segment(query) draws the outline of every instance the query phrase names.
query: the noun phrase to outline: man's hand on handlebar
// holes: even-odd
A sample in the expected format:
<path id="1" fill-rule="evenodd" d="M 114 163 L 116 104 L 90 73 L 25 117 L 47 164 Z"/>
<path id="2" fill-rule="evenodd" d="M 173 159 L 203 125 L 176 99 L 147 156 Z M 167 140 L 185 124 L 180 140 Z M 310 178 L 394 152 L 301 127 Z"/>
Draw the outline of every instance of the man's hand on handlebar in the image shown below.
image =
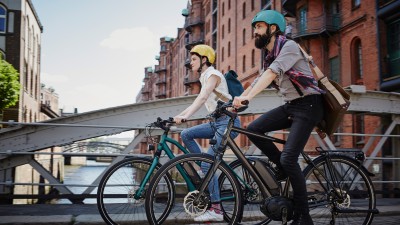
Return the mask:
<path id="1" fill-rule="evenodd" d="M 233 104 L 234 108 L 239 108 L 245 106 L 247 106 L 249 102 L 249 98 L 246 96 L 236 96 L 233 101 Z"/>

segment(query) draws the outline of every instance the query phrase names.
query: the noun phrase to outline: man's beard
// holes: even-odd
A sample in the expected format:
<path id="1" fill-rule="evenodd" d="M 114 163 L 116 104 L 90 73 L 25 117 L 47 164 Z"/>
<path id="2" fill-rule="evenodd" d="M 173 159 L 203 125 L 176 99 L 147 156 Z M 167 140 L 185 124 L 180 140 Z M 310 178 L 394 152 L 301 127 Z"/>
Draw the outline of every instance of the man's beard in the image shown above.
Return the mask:
<path id="1" fill-rule="evenodd" d="M 271 35 L 263 34 L 261 35 L 256 35 L 255 40 L 255 44 L 256 48 L 261 49 L 262 49 L 268 45 L 271 39 Z"/>

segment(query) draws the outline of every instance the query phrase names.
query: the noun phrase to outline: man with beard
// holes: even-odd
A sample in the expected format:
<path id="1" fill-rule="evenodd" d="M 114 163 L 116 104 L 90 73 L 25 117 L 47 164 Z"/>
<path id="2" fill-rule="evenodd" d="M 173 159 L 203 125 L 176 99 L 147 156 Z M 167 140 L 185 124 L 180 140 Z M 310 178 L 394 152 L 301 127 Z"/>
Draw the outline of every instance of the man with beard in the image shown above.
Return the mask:
<path id="1" fill-rule="evenodd" d="M 286 24 L 284 16 L 279 12 L 272 10 L 264 10 L 255 15 L 252 21 L 255 37 L 255 46 L 263 51 L 264 55 L 263 67 L 263 71 L 243 93 L 241 96 L 235 97 L 234 102 L 235 107 L 240 107 L 244 101 L 251 101 L 256 95 L 269 86 L 276 88 L 283 98 L 285 104 L 263 114 L 248 126 L 248 130 L 262 134 L 272 131 L 291 128 L 282 152 L 272 142 L 253 136 L 248 137 L 276 166 L 277 173 L 276 174 L 277 180 L 285 180 L 288 176 L 293 187 L 294 215 L 292 225 L 312 225 L 313 221 L 309 213 L 306 189 L 305 180 L 298 162 L 298 158 L 304 147 L 314 127 L 322 118 L 323 114 L 322 99 L 321 94 L 323 91 L 319 89 L 310 69 L 308 62 L 302 54 L 296 42 L 287 39 L 284 35 Z"/>

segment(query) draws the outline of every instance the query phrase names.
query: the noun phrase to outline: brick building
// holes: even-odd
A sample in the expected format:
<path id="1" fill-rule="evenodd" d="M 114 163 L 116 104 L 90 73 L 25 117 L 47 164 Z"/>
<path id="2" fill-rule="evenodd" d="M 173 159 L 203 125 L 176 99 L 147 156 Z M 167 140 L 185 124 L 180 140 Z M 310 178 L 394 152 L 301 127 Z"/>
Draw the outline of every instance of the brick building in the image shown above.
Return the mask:
<path id="1" fill-rule="evenodd" d="M 217 52 L 216 68 L 223 72 L 233 69 L 237 72 L 242 83 L 246 87 L 253 81 L 258 74 L 261 67 L 261 51 L 254 47 L 254 39 L 251 21 L 255 14 L 262 9 L 274 9 L 283 13 L 292 26 L 291 37 L 303 46 L 307 52 L 311 54 L 319 68 L 331 79 L 336 81 L 344 87 L 351 87 L 355 85 L 363 85 L 367 91 L 375 91 L 400 92 L 400 1 L 392 0 L 330 0 L 326 1 L 308 0 L 264 0 L 260 1 L 250 0 L 192 0 L 182 12 L 185 19 L 185 24 L 183 28 L 178 30 L 178 36 L 167 43 L 163 37 L 160 42 L 161 48 L 159 63 L 156 67 L 164 70 L 154 70 L 156 76 L 166 76 L 166 98 L 195 94 L 200 91 L 199 74 L 194 73 L 187 68 L 189 61 L 189 51 L 194 45 L 203 43 L 212 46 Z M 342 133 L 372 134 L 384 131 L 392 121 L 391 116 L 381 115 L 372 115 L 367 112 L 357 112 L 350 114 L 346 114 L 337 132 Z M 341 148 L 363 148 L 370 137 L 355 135 L 331 136 L 333 144 Z M 396 175 L 394 171 L 396 167 L 394 162 L 378 161 L 382 168 L 382 176 L 374 179 L 391 180 Z M 383 146 L 378 156 L 394 157 L 400 155 L 393 149 L 399 143 L 393 138 Z M 241 148 L 247 150 L 252 145 L 247 138 L 241 135 L 236 140 Z M 258 115 L 241 117 L 242 126 L 246 127 Z M 317 144 L 311 138 L 306 146 L 305 151 L 312 151 Z M 383 184 L 382 188 L 392 190 L 395 186 Z M 200 140 L 200 144 L 205 147 L 209 145 L 207 140 Z M 285 134 L 275 135 L 281 138 L 285 138 Z M 153 99 L 160 99 L 160 95 Z M 395 133 L 400 132 L 398 127 Z"/>
<path id="2" fill-rule="evenodd" d="M 52 88 L 46 88 L 40 84 L 41 46 L 41 35 L 43 28 L 38 16 L 32 3 L 30 0 L 0 0 L 0 52 L 5 60 L 11 64 L 19 72 L 21 87 L 18 101 L 16 105 L 4 110 L 3 121 L 10 121 L 32 123 L 60 116 L 58 111 L 58 97 Z M 37 173 L 29 164 L 0 171 L 0 182 L 11 181 L 17 183 L 44 183 L 44 178 Z M 33 157 L 44 167 L 56 177 L 61 177 L 60 172 L 63 166 L 63 157 L 55 155 L 37 155 Z M 0 185 L 0 194 L 43 194 L 49 191 L 51 187 L 37 186 L 17 185 L 13 187 Z M 34 203 L 35 199 L 17 199 L 6 203 Z M 54 147 L 50 149 L 43 150 L 40 152 L 60 152 L 60 147 Z"/>

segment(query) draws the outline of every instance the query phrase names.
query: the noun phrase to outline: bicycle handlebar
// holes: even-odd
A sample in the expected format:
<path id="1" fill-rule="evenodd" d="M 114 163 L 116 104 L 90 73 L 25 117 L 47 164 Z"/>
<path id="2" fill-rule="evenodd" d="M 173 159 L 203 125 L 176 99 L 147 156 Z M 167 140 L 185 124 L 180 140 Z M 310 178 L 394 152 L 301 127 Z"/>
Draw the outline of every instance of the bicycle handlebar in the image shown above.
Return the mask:
<path id="1" fill-rule="evenodd" d="M 217 106 L 215 110 L 210 114 L 212 117 L 216 117 L 216 118 L 223 114 L 224 114 L 230 117 L 235 117 L 239 111 L 240 113 L 248 108 L 249 101 L 246 100 L 241 103 L 245 106 L 243 106 L 239 108 L 236 108 L 233 107 L 233 103 L 231 101 L 227 102 L 224 102 L 220 100 L 218 101 L 217 102 Z M 233 108 L 235 109 L 234 110 L 233 112 L 228 110 L 228 108 Z"/>

